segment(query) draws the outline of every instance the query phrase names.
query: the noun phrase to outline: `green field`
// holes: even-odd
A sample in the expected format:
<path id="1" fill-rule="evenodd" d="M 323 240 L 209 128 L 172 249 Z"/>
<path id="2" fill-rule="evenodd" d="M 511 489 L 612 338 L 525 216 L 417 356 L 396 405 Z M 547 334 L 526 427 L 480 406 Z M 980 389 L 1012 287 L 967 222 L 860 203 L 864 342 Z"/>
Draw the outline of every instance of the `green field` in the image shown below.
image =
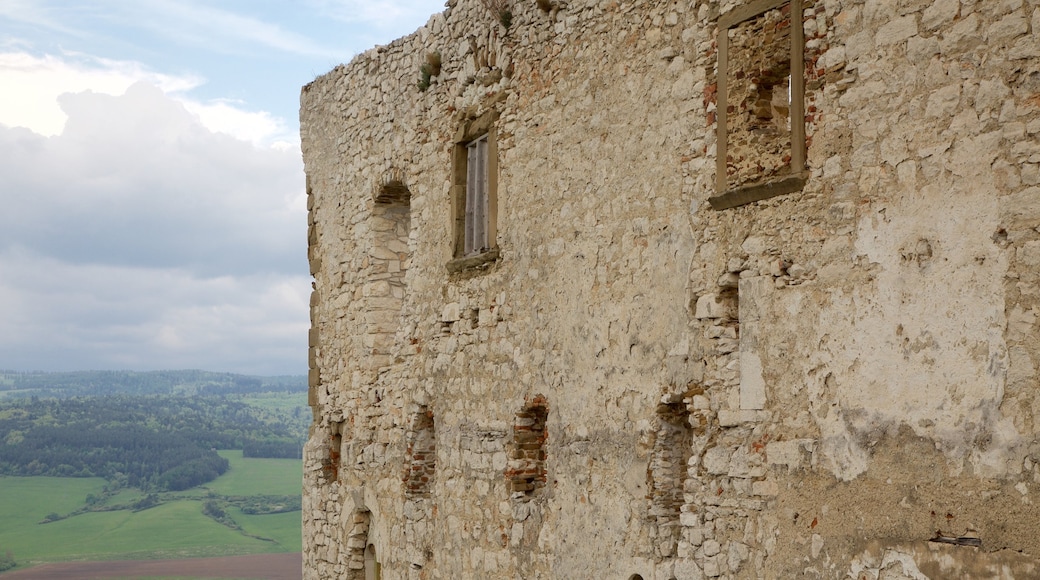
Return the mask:
<path id="1" fill-rule="evenodd" d="M 301 549 L 300 511 L 263 515 L 249 515 L 232 506 L 226 510 L 242 531 L 225 526 L 202 513 L 203 499 L 226 496 L 297 495 L 301 493 L 301 464 L 300 460 L 243 458 L 240 451 L 225 451 L 220 454 L 229 459 L 231 466 L 227 473 L 203 487 L 174 494 L 159 494 L 163 504 L 141 511 L 126 510 L 84 513 L 45 524 L 40 523 L 48 514 L 55 513 L 63 516 L 83 507 L 88 494 L 101 494 L 105 480 L 97 478 L 0 477 L 0 554 L 9 549 L 20 567 L 51 561 L 201 557 L 273 552 L 295 552 Z M 135 490 L 126 490 L 107 500 L 108 506 L 138 500 L 144 495 Z"/>
<path id="2" fill-rule="evenodd" d="M 302 493 L 302 464 L 301 460 L 257 458 L 242 458 L 242 451 L 220 451 L 219 454 L 229 460 L 230 468 L 227 473 L 203 487 L 218 493 L 228 495 L 293 495 Z"/>

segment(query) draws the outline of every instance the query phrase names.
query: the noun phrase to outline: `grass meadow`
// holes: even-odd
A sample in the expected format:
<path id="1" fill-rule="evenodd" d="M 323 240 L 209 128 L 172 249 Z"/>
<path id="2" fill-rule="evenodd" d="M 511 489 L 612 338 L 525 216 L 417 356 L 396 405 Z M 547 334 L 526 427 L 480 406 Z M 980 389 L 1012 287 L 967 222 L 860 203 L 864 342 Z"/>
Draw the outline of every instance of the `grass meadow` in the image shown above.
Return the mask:
<path id="1" fill-rule="evenodd" d="M 202 487 L 224 495 L 296 495 L 302 493 L 302 464 L 301 460 L 261 458 L 243 458 L 240 450 L 218 452 L 221 456 L 227 458 L 230 464 L 228 472 Z"/>
<path id="2" fill-rule="evenodd" d="M 78 560 L 155 559 L 221 556 L 279 552 L 295 552 L 301 549 L 300 511 L 266 515 L 248 515 L 233 507 L 228 511 L 242 530 L 234 530 L 202 514 L 202 501 L 211 492 L 227 496 L 294 495 L 301 493 L 301 460 L 243 458 L 240 451 L 221 451 L 232 466 L 224 475 L 200 488 L 169 495 L 172 499 L 152 508 L 136 512 L 126 510 L 85 513 L 45 524 L 39 523 L 50 513 L 64 515 L 83 507 L 88 494 L 100 494 L 105 482 L 98 478 L 0 477 L 0 554 L 9 549 L 20 567 L 39 563 Z M 119 503 L 141 496 L 137 490 L 125 490 L 116 497 Z"/>

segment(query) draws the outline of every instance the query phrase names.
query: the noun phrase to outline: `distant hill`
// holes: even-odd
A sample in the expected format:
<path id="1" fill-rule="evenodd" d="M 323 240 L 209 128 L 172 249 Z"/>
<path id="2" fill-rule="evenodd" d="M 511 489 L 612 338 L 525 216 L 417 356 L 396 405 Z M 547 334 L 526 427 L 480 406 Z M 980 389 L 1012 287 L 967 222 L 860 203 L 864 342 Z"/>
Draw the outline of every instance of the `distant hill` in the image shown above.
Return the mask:
<path id="1" fill-rule="evenodd" d="M 257 376 L 189 370 L 144 372 L 122 371 L 30 372 L 0 371 L 0 475 L 88 477 L 106 477 L 112 490 L 127 486 L 150 490 L 182 490 L 211 480 L 227 470 L 227 462 L 215 450 L 241 449 L 246 457 L 299 458 L 310 419 L 307 409 L 306 376 Z"/>
<path id="2" fill-rule="evenodd" d="M 305 375 L 274 376 L 257 376 L 196 370 L 172 370 L 143 372 L 121 371 L 24 372 L 5 370 L 0 370 L 0 398 L 33 396 L 52 398 L 122 394 L 139 395 L 212 395 L 272 392 L 306 393 L 308 380 Z"/>

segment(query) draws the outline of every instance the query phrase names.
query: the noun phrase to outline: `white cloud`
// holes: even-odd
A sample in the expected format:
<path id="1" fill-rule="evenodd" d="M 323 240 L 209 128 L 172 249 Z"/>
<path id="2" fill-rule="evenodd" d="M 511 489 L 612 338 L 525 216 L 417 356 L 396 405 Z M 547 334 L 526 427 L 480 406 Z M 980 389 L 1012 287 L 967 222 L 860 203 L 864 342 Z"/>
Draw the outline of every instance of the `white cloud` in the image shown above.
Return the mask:
<path id="1" fill-rule="evenodd" d="M 66 52 L 59 56 L 49 55 L 37 56 L 25 51 L 0 52 L 0 86 L 17 87 L 17 90 L 0 91 L 0 125 L 11 127 L 24 127 L 44 136 L 60 135 L 68 117 L 58 102 L 61 95 L 88 91 L 108 95 L 123 95 L 132 84 L 143 81 L 154 85 L 183 104 L 189 111 L 197 116 L 206 128 L 260 145 L 297 144 L 299 139 L 283 120 L 265 111 L 249 111 L 243 103 L 224 99 L 201 101 L 188 97 L 186 93 L 203 84 L 204 80 L 194 75 L 171 75 L 154 72 L 138 62 L 104 59 L 76 53 Z"/>
<path id="2" fill-rule="evenodd" d="M 200 85 L 202 79 L 159 74 L 148 71 L 140 63 L 102 59 L 73 53 L 66 53 L 60 57 L 52 55 L 36 56 L 24 51 L 0 52 L 0 85 L 18 89 L 0 91 L 0 124 L 12 127 L 21 126 L 43 135 L 50 136 L 59 134 L 64 127 L 66 116 L 58 104 L 60 94 L 90 91 L 107 94 L 121 94 L 133 83 L 142 80 L 148 81 L 168 92 L 185 91 Z"/>
<path id="3" fill-rule="evenodd" d="M 121 97 L 91 93 L 65 94 L 59 100 L 69 120 L 62 135 L 46 138 L 24 131 L 0 128 L 0 146 L 6 153 L 0 160 L 0 193 L 7 211 L 0 213 L 0 247 L 19 241 L 66 260 L 124 264 L 189 266 L 201 272 L 268 270 L 286 272 L 298 269 L 303 215 L 291 201 L 303 192 L 302 162 L 297 149 L 265 148 L 209 130 L 181 104 L 147 83 L 136 83 Z"/>
<path id="4" fill-rule="evenodd" d="M 118 96 L 94 92 L 66 93 L 58 101 L 68 119 L 62 133 L 47 137 L 24 128 L 0 127 L 0 235 L 0 368 L 203 368 L 261 373 L 304 373 L 309 284 L 306 268 L 304 182 L 299 149 L 262 146 L 212 130 L 204 124 L 206 108 L 197 115 L 156 86 L 141 80 Z"/>
<path id="5" fill-rule="evenodd" d="M 299 143 L 298 135 L 287 127 L 285 121 L 265 111 L 250 111 L 237 107 L 234 101 L 221 99 L 209 101 L 205 103 L 187 99 L 180 99 L 185 108 L 199 118 L 203 125 L 212 131 L 223 133 L 252 143 L 259 146 L 270 145 L 278 147 L 297 147 Z"/>

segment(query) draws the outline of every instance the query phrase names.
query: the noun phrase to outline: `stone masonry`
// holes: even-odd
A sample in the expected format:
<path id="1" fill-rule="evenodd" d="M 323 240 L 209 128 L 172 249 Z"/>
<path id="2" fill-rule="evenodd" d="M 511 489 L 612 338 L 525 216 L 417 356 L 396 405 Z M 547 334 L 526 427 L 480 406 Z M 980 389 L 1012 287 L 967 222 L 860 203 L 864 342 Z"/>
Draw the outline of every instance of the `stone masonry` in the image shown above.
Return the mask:
<path id="1" fill-rule="evenodd" d="M 301 135 L 307 175 L 311 275 L 310 399 L 315 418 L 304 456 L 304 578 L 415 579 L 986 578 L 1040 578 L 1040 0 L 449 0 L 445 10 L 411 35 L 371 50 L 307 84 L 301 95 Z M 486 155 L 489 246 L 467 255 L 457 247 L 467 218 L 467 146 L 479 140 Z"/>

